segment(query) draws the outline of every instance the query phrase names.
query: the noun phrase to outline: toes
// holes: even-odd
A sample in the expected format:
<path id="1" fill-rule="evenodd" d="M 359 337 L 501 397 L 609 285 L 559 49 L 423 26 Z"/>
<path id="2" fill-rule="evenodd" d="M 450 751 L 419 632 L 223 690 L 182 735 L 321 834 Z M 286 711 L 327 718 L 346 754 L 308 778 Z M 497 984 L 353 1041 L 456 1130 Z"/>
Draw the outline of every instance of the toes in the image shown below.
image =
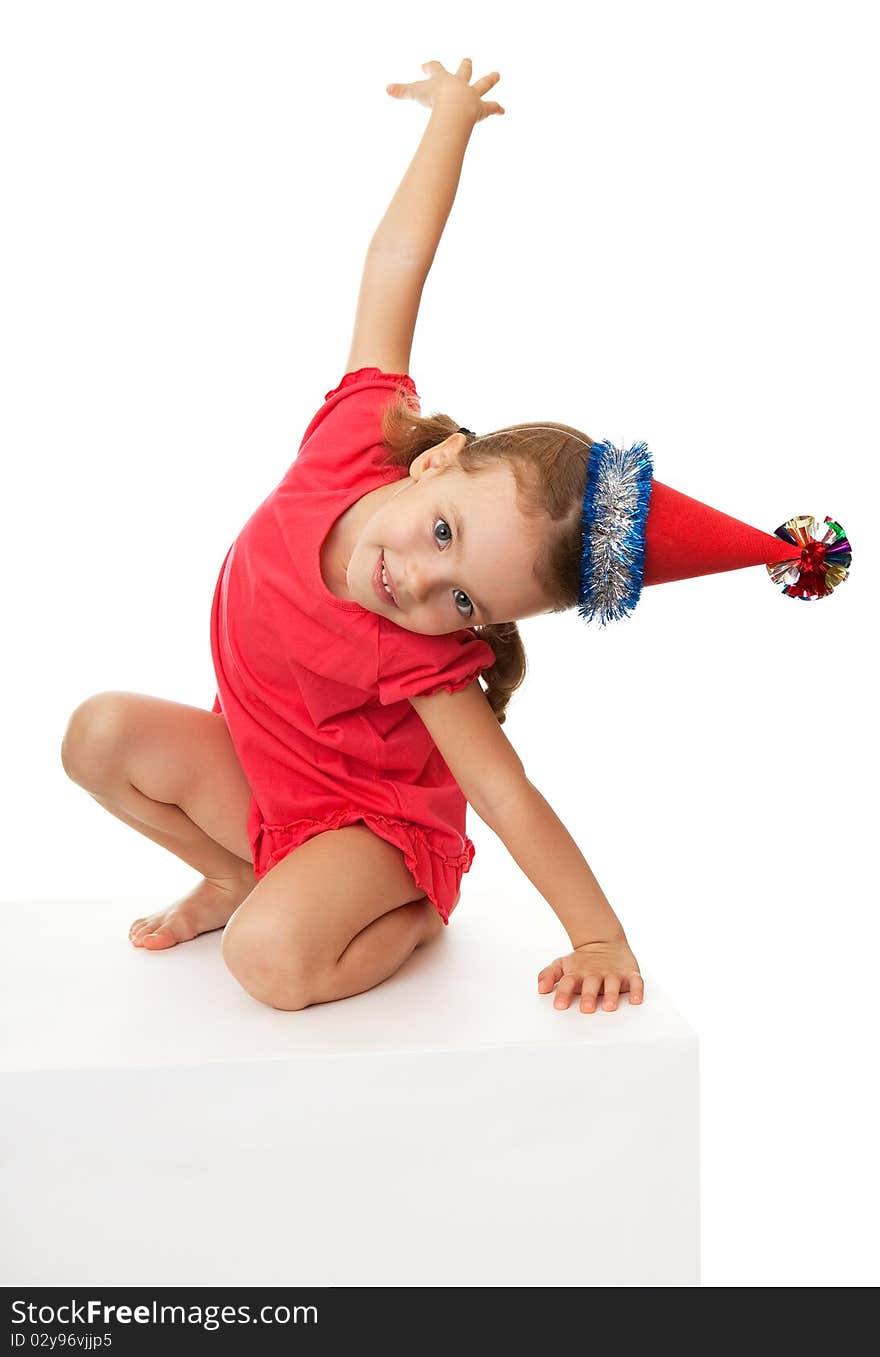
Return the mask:
<path id="1" fill-rule="evenodd" d="M 144 933 L 149 932 L 151 926 L 147 920 L 137 920 L 131 927 L 129 931 L 129 939 L 134 946 L 141 946 Z"/>
<path id="2" fill-rule="evenodd" d="M 161 950 L 176 945 L 179 940 L 166 928 L 161 928 L 153 932 L 148 932 L 142 935 L 135 945 L 139 945 L 149 950 Z"/>
<path id="3" fill-rule="evenodd" d="M 135 921 L 129 932 L 129 939 L 134 947 L 146 947 L 152 950 L 163 949 L 176 944 L 179 939 L 175 937 L 169 926 L 159 923 L 154 917 Z"/>

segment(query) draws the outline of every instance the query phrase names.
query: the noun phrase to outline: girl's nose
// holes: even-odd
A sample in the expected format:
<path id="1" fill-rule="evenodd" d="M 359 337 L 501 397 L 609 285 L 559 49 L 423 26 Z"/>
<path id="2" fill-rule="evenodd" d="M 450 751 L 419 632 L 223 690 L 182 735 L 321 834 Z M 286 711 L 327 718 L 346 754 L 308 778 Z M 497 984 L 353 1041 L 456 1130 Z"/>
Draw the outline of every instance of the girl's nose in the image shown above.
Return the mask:
<path id="1" fill-rule="evenodd" d="M 431 588 L 430 572 L 416 559 L 409 559 L 404 571 L 404 586 L 405 596 L 418 606 L 424 604 Z"/>

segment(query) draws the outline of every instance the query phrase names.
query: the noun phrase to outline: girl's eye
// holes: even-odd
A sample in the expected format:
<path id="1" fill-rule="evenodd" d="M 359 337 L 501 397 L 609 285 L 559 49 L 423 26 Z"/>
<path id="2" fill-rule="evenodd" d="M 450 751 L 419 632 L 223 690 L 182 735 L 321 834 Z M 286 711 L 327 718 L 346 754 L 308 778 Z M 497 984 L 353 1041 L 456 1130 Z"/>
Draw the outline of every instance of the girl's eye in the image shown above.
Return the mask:
<path id="1" fill-rule="evenodd" d="M 465 617 L 469 618 L 473 613 L 473 606 L 468 598 L 467 594 L 463 591 L 459 589 L 455 589 L 452 594 L 456 599 L 456 605 Z M 463 606 L 458 600 L 464 600 Z"/>
<path id="2" fill-rule="evenodd" d="M 437 540 L 441 541 L 443 545 L 447 545 L 452 539 L 451 529 L 448 523 L 443 518 L 439 518 L 435 521 L 434 528 L 434 534 L 436 539 L 438 525 L 442 525 L 448 535 L 447 537 L 439 538 Z"/>
<path id="3" fill-rule="evenodd" d="M 446 520 L 439 518 L 434 522 L 434 539 L 446 546 L 452 539 L 451 529 Z M 453 594 L 458 610 L 467 618 L 471 617 L 474 611 L 473 606 L 466 593 L 459 589 L 454 589 Z M 443 529 L 448 536 L 438 537 L 438 528 Z"/>

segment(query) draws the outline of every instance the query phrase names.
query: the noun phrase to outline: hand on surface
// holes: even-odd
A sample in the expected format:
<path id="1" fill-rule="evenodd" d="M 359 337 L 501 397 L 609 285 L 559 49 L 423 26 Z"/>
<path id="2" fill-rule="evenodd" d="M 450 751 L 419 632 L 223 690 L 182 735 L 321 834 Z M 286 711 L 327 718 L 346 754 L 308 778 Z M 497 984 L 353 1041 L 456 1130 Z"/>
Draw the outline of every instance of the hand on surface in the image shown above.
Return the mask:
<path id="1" fill-rule="evenodd" d="M 538 993 L 549 994 L 556 986 L 555 1009 L 568 1009 L 574 994 L 581 993 L 580 1008 L 581 1013 L 595 1011 L 599 994 L 603 993 L 602 1008 L 610 1012 L 618 1008 L 618 994 L 629 991 L 631 1005 L 642 1003 L 645 985 L 640 974 L 637 961 L 624 938 L 583 943 L 569 954 L 554 960 L 538 974 Z"/>
<path id="2" fill-rule="evenodd" d="M 421 70 L 428 72 L 428 77 L 424 80 L 408 83 L 389 84 L 386 88 L 388 93 L 394 97 L 412 99 L 431 108 L 446 100 L 468 111 L 475 123 L 493 114 L 504 114 L 504 108 L 495 102 L 484 102 L 483 97 L 501 77 L 497 70 L 471 84 L 472 63 L 470 58 L 464 58 L 455 74 L 448 71 L 436 60 L 423 63 Z"/>

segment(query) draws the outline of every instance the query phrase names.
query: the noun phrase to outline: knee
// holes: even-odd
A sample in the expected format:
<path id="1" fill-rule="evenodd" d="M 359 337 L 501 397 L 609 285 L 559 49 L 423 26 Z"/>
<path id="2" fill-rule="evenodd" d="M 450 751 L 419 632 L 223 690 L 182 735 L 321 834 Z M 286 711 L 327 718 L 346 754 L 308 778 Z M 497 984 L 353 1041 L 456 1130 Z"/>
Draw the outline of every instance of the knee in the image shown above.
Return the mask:
<path id="1" fill-rule="evenodd" d="M 88 698 L 75 709 L 68 720 L 61 746 L 61 759 L 64 770 L 72 780 L 87 786 L 116 764 L 120 748 L 124 742 L 124 730 L 125 694 L 113 690 L 96 694 Z"/>
<path id="2" fill-rule="evenodd" d="M 241 906 L 228 922 L 222 935 L 221 948 L 223 959 L 231 974 L 251 996 L 272 1007 L 287 1011 L 304 1009 L 314 1002 L 315 988 L 307 968 L 297 956 L 280 947 L 277 933 L 267 929 L 265 922 L 242 913 Z"/>

